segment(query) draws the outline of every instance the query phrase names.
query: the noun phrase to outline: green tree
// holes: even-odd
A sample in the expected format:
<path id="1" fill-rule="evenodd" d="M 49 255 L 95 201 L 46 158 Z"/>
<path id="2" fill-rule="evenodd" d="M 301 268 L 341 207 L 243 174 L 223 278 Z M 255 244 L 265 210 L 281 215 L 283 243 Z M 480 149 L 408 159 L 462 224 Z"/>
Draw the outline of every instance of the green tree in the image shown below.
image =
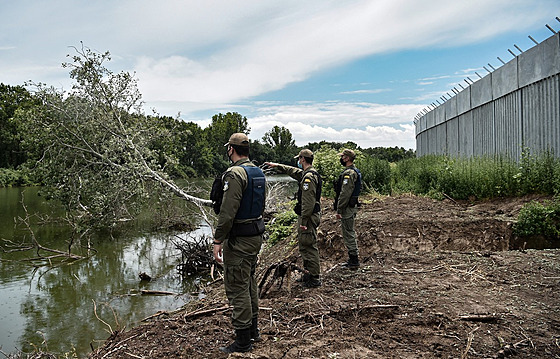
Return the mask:
<path id="1" fill-rule="evenodd" d="M 14 116 L 17 110 L 27 108 L 33 105 L 33 100 L 31 95 L 23 86 L 13 86 L 2 84 L 0 86 L 0 168 L 8 168 L 15 169 L 26 160 L 26 155 L 20 145 L 21 139 L 17 128 L 17 124 L 14 120 Z"/>
<path id="2" fill-rule="evenodd" d="M 247 118 L 236 112 L 229 112 L 224 115 L 221 113 L 214 115 L 210 124 L 204 130 L 206 140 L 210 149 L 215 156 L 213 158 L 213 166 L 215 173 L 222 173 L 229 165 L 224 145 L 232 134 L 237 132 L 244 133 L 248 135 L 250 131 Z"/>
<path id="3" fill-rule="evenodd" d="M 348 141 L 344 143 L 340 142 L 325 141 L 323 140 L 324 141 L 308 143 L 304 148 L 308 148 L 314 152 L 320 150 L 321 148 L 325 148 L 328 147 L 333 149 L 339 151 L 345 148 L 347 148 L 355 150 L 361 150 L 361 148 L 355 143 L 351 141 Z"/>
<path id="4" fill-rule="evenodd" d="M 167 173 L 176 178 L 181 178 L 212 175 L 213 171 L 212 165 L 214 156 L 207 145 L 204 139 L 203 130 L 200 126 L 192 122 L 187 122 L 167 116 L 162 117 L 152 117 L 151 119 L 159 123 L 162 128 L 167 134 L 166 136 L 157 138 L 149 147 L 158 154 L 159 164 Z"/>
<path id="5" fill-rule="evenodd" d="M 248 135 L 250 131 L 247 118 L 236 112 L 227 112 L 225 115 L 221 113 L 214 115 L 209 126 L 205 128 L 206 138 L 209 145 L 219 153 L 225 152 L 223 150 L 223 146 L 228 140 L 231 134 L 238 132 L 247 134 Z"/>
<path id="6" fill-rule="evenodd" d="M 393 163 L 406 159 L 415 157 L 415 153 L 412 149 L 406 150 L 402 147 L 378 147 L 370 148 L 363 150 L 364 153 L 382 160 L 386 160 Z"/>
<path id="7" fill-rule="evenodd" d="M 270 131 L 266 132 L 262 139 L 264 144 L 271 148 L 273 156 L 270 160 L 276 162 L 287 164 L 293 164 L 293 158 L 298 152 L 291 133 L 288 129 L 284 127 L 274 126 Z"/>
<path id="8" fill-rule="evenodd" d="M 164 201 L 173 193 L 200 206 L 211 202 L 190 195 L 173 183 L 160 165 L 158 154 L 149 147 L 169 134 L 156 120 L 141 113 L 141 96 L 137 88 L 136 79 L 127 72 L 113 73 L 104 66 L 104 62 L 111 60 L 108 52 L 100 54 L 82 46 L 72 58 L 72 62 L 62 65 L 70 70 L 70 76 L 75 82 L 70 92 L 64 92 L 37 83 L 36 97 L 42 104 L 18 113 L 24 128 L 25 137 L 23 143 L 34 156 L 32 165 L 40 172 L 50 196 L 60 200 L 67 208 L 69 215 L 77 230 L 82 231 L 92 227 L 111 227 L 123 220 L 134 218 L 140 208 L 139 202 L 155 197 Z"/>
<path id="9" fill-rule="evenodd" d="M 254 141 L 250 140 L 250 159 L 257 164 L 261 164 L 267 161 L 272 161 L 273 155 L 273 150 L 269 146 L 264 144 L 257 140 Z"/>

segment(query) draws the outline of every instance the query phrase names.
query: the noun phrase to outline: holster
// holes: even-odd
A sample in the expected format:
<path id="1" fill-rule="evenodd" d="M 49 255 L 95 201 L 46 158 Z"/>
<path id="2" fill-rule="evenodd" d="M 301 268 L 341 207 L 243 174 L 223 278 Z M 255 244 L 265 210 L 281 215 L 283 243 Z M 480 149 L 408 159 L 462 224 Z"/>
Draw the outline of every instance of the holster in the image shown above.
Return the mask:
<path id="1" fill-rule="evenodd" d="M 360 202 L 359 204 L 358 197 L 356 196 L 352 196 L 349 201 L 348 205 L 350 208 L 359 207 L 360 207 Z"/>
<path id="2" fill-rule="evenodd" d="M 230 234 L 230 238 L 233 237 L 242 237 L 259 235 L 265 232 L 265 227 L 264 218 L 260 218 L 250 222 L 242 223 L 234 223 L 231 230 Z"/>

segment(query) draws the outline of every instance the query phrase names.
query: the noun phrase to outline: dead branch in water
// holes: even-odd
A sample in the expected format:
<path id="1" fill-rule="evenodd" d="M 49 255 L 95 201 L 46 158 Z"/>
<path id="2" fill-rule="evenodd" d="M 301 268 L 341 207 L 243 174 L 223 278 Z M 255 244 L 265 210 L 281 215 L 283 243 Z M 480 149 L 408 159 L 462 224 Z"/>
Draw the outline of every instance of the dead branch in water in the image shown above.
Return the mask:
<path id="1" fill-rule="evenodd" d="M 205 235 L 197 237 L 188 235 L 184 238 L 175 235 L 176 240 L 172 240 L 176 247 L 181 253 L 181 263 L 177 265 L 177 269 L 182 276 L 187 276 L 210 271 L 214 262 L 213 253 L 209 245 L 210 239 Z"/>
<path id="2" fill-rule="evenodd" d="M 86 258 L 86 257 L 71 253 L 74 242 L 74 237 L 72 236 L 68 242 L 67 251 L 60 250 L 44 246 L 39 242 L 31 225 L 31 220 L 33 216 L 29 214 L 22 195 L 21 204 L 25 213 L 25 217 L 17 217 L 17 221 L 22 224 L 26 231 L 29 232 L 29 237 L 32 243 L 15 243 L 9 240 L 3 239 L 4 243 L 1 249 L 5 252 L 25 251 L 34 250 L 36 254 L 36 256 L 20 260 L 23 262 L 28 262 L 35 267 L 48 266 L 52 267 L 68 261 L 72 262 Z M 80 239 L 88 232 L 86 231 L 78 238 Z"/>

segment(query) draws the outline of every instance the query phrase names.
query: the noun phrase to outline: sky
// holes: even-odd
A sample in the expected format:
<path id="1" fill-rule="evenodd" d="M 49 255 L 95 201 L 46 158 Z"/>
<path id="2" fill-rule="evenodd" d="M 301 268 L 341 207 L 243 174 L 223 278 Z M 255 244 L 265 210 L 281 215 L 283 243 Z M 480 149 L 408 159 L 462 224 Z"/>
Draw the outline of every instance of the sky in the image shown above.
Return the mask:
<path id="1" fill-rule="evenodd" d="M 545 25 L 560 31 L 560 0 L 236 0 L 175 1 L 161 0 L 48 0 L 0 0 L 0 84 L 22 85 L 27 81 L 46 83 L 62 90 L 69 90 L 71 86 L 68 70 L 61 66 L 74 52 L 73 47 L 85 46 L 99 52 L 110 51 L 113 60 L 107 65 L 114 72 L 126 71 L 135 74 L 143 97 L 145 113 L 177 117 L 206 127 L 214 114 L 236 112 L 248 118 L 251 139 L 259 140 L 276 125 L 288 128 L 298 146 L 320 141 L 355 142 L 361 147 L 393 147 L 416 148 L 414 119 L 419 112 L 456 88 L 467 87 L 466 79 L 476 80 L 501 66 L 514 58 L 508 49 L 516 55 L 536 45 L 528 36 L 540 42 L 554 34 Z"/>

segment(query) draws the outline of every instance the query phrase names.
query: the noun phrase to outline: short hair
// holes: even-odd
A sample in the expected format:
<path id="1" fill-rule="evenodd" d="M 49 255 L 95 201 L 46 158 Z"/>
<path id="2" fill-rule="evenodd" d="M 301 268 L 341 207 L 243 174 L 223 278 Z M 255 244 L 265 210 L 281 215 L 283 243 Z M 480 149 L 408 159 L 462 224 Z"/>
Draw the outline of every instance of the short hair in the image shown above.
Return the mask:
<path id="1" fill-rule="evenodd" d="M 313 157 L 308 157 L 302 156 L 309 165 L 312 165 L 313 159 Z"/>
<path id="2" fill-rule="evenodd" d="M 249 154 L 249 146 L 245 146 L 231 145 L 230 143 L 230 145 L 235 151 L 238 155 L 243 157 L 247 156 L 248 158 Z"/>

